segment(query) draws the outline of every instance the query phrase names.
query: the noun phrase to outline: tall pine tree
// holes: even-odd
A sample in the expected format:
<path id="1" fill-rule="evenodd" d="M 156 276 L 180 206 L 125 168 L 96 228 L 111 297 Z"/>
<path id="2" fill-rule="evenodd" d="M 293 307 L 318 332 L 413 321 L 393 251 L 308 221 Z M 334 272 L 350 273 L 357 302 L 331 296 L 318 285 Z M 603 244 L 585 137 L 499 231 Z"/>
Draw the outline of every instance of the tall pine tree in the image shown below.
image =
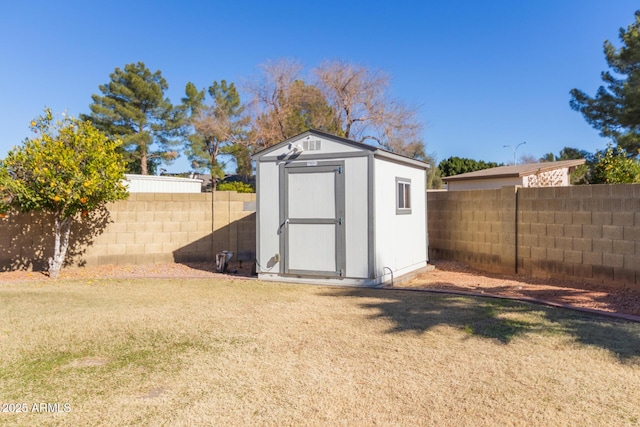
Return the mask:
<path id="1" fill-rule="evenodd" d="M 219 82 L 215 81 L 207 90 L 211 99 L 211 104 L 205 104 L 205 90 L 198 91 L 193 83 L 188 83 L 185 90 L 186 96 L 182 100 L 183 108 L 189 116 L 188 121 L 193 127 L 194 132 L 187 137 L 186 154 L 191 161 L 194 169 L 208 169 L 212 174 L 213 191 L 216 187 L 216 182 L 224 177 L 224 166 L 219 159 L 219 154 L 227 154 L 236 158 L 239 172 L 246 173 L 246 165 L 249 151 L 246 147 L 246 128 L 249 119 L 244 115 L 244 107 L 241 103 L 239 94 L 234 84 L 223 80 Z M 249 160 L 249 174 L 251 169 Z"/>
<path id="2" fill-rule="evenodd" d="M 613 73 L 606 71 L 602 73 L 602 79 L 606 86 L 600 86 L 594 98 L 577 89 L 572 89 L 570 93 L 572 97 L 570 104 L 573 109 L 582 113 L 588 123 L 601 132 L 601 136 L 613 138 L 630 156 L 637 156 L 640 148 L 640 86 L 640 11 L 635 11 L 635 23 L 628 26 L 626 30 L 621 28 L 619 37 L 623 45 L 617 50 L 608 40 L 604 44 L 604 51 L 607 62 Z"/>
<path id="3" fill-rule="evenodd" d="M 173 148 L 178 145 L 182 120 L 181 110 L 174 107 L 170 100 L 163 95 L 169 86 L 159 70 L 152 73 L 141 61 L 137 63 L 125 65 L 124 69 L 117 68 L 110 75 L 109 83 L 99 86 L 102 95 L 92 95 L 93 102 L 90 106 L 91 114 L 81 116 L 86 120 L 90 120 L 96 127 L 112 137 L 121 139 L 128 170 L 146 175 L 153 171 L 161 161 L 170 162 L 179 155 Z"/>

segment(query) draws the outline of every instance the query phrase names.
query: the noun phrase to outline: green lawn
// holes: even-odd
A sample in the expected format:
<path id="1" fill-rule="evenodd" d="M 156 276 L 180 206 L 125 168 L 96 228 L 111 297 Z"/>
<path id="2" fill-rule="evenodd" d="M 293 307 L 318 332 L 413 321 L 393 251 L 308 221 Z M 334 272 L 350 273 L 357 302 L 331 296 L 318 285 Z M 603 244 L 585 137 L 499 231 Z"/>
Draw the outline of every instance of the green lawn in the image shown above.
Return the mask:
<path id="1" fill-rule="evenodd" d="M 68 281 L 0 284 L 0 402 L 6 412 L 26 408 L 28 413 L 0 412 L 0 425 L 453 425 L 634 425 L 640 422 L 640 325 L 564 310 L 500 300 L 397 291 L 276 284 L 247 280 L 155 280 Z"/>

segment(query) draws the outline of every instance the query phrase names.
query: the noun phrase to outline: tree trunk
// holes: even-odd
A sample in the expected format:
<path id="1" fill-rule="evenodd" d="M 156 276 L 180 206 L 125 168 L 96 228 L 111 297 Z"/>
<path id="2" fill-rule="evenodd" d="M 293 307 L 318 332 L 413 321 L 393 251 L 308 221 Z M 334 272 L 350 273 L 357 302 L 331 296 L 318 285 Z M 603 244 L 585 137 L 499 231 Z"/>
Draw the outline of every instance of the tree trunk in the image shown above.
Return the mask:
<path id="1" fill-rule="evenodd" d="M 54 225 L 55 238 L 54 251 L 54 255 L 49 260 L 49 276 L 52 278 L 57 278 L 62 268 L 66 255 L 69 244 L 70 229 L 71 221 L 69 217 L 62 219 L 56 215 Z"/>
<path id="2" fill-rule="evenodd" d="M 141 174 L 144 175 L 148 175 L 147 161 L 147 157 L 146 148 L 142 148 L 141 151 Z"/>

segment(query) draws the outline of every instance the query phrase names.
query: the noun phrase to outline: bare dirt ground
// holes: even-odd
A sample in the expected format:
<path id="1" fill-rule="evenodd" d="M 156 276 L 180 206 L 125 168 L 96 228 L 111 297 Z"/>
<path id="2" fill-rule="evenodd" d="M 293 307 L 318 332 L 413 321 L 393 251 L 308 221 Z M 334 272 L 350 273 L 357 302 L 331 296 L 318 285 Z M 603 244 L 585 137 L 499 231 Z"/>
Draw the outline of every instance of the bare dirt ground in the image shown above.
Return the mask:
<path id="1" fill-rule="evenodd" d="M 450 261 L 433 261 L 435 269 L 399 286 L 403 288 L 449 291 L 539 300 L 555 304 L 636 316 L 640 316 L 640 290 L 609 287 L 573 281 L 493 274 L 480 271 L 461 263 Z M 179 263 L 132 265 L 108 265 L 63 269 L 59 280 L 87 280 L 117 278 L 227 278 L 231 276 L 247 279 L 252 279 L 251 265 L 232 262 L 229 267 L 230 274 L 217 273 L 214 263 Z M 0 273 L 0 282 L 31 281 L 47 281 L 51 279 L 41 272 L 14 271 Z"/>
<path id="2" fill-rule="evenodd" d="M 474 269 L 462 263 L 450 261 L 434 261 L 435 270 L 420 275 L 412 281 L 401 285 L 406 288 L 422 288 L 426 289 L 476 293 L 543 301 L 560 305 L 564 305 L 613 313 L 627 314 L 636 316 L 640 316 L 640 290 L 610 287 L 594 284 L 566 280 L 538 278 L 522 276 L 491 274 Z"/>

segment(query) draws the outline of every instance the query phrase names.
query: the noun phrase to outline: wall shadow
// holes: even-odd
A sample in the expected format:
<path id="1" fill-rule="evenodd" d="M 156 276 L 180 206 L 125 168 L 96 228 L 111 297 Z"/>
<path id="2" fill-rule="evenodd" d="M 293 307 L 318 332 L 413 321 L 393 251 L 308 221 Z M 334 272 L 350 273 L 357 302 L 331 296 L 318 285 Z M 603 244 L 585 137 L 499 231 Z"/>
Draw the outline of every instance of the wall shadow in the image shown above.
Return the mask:
<path id="1" fill-rule="evenodd" d="M 0 271 L 7 271 L 26 270 L 43 272 L 48 270 L 48 259 L 53 256 L 54 246 L 54 221 L 52 215 L 44 213 L 33 213 L 25 214 L 13 213 L 0 224 Z M 84 217 L 80 215 L 72 222 L 69 245 L 65 260 L 64 266 L 76 265 L 83 266 L 87 263 L 82 257 L 98 235 L 102 234 L 111 220 L 109 211 L 104 207 L 90 212 Z"/>
<path id="2" fill-rule="evenodd" d="M 208 271 L 215 271 L 215 255 L 223 251 L 230 251 L 235 252 L 229 263 L 229 271 L 241 275 L 251 276 L 256 256 L 256 216 L 255 212 L 245 217 L 232 222 L 203 237 L 173 251 L 174 262 L 187 265 L 192 268 Z"/>
<path id="3" fill-rule="evenodd" d="M 506 346 L 516 337 L 534 333 L 539 334 L 566 334 L 583 344 L 595 346 L 608 350 L 620 360 L 632 363 L 640 363 L 640 323 L 613 320 L 600 316 L 574 311 L 503 299 L 485 298 L 412 291 L 356 288 L 325 291 L 323 295 L 331 297 L 351 298 L 362 301 L 357 304 L 361 307 L 370 310 L 370 319 L 386 319 L 394 325 L 386 332 L 391 333 L 413 332 L 423 333 L 439 326 L 449 326 L 460 330 L 472 336 L 489 339 Z"/>

